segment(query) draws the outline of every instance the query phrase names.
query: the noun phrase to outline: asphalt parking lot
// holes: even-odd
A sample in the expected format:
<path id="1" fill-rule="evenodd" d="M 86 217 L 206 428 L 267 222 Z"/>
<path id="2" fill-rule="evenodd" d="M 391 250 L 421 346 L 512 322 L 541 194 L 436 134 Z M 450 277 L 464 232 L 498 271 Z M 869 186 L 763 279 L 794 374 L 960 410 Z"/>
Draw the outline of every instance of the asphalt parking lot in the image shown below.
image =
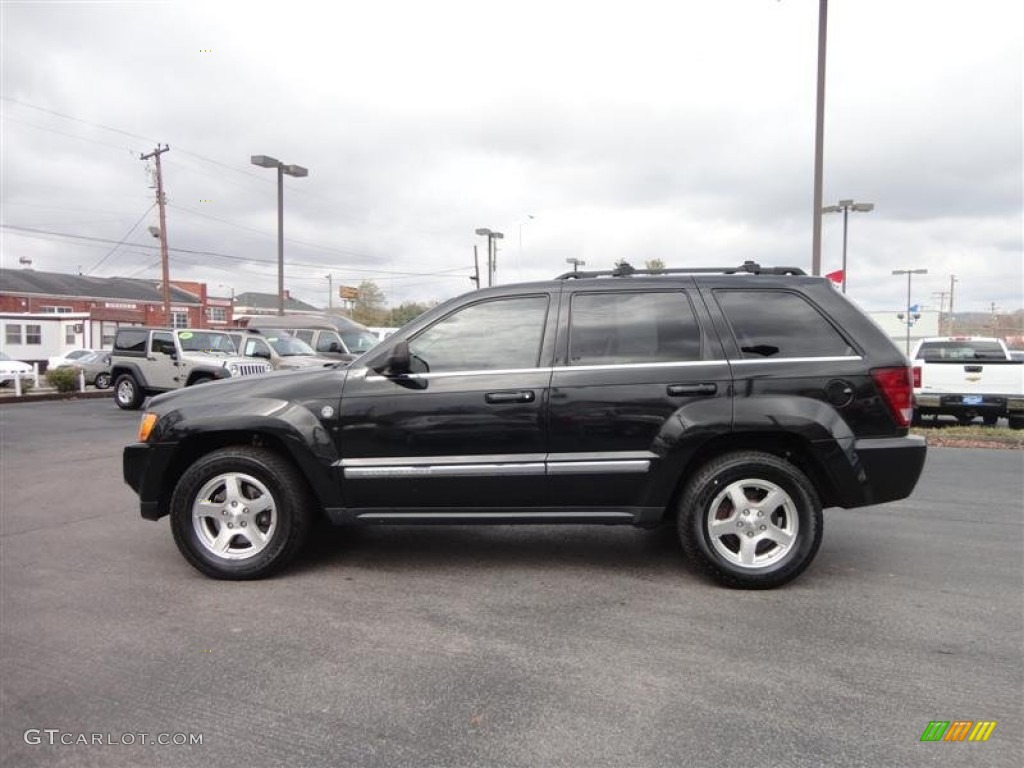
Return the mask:
<path id="1" fill-rule="evenodd" d="M 771 592 L 737 592 L 715 587 L 687 565 L 670 531 L 577 527 L 403 528 L 320 531 L 298 563 L 272 581 L 217 583 L 198 574 L 177 553 L 166 521 L 144 522 L 121 475 L 121 447 L 133 439 L 139 415 L 120 411 L 107 399 L 0 406 L 0 763 L 13 766 L 790 766 L 1017 766 L 1024 751 L 1024 451 L 932 448 L 919 490 L 907 501 L 865 510 L 827 512 L 824 541 L 816 562 L 795 584 Z M 921 734 L 932 720 L 990 720 L 999 723 L 986 743 L 921 743 Z M 149 744 L 160 734 L 202 735 L 202 744 Z M 60 744 L 82 735 L 101 734 L 103 744 Z"/>

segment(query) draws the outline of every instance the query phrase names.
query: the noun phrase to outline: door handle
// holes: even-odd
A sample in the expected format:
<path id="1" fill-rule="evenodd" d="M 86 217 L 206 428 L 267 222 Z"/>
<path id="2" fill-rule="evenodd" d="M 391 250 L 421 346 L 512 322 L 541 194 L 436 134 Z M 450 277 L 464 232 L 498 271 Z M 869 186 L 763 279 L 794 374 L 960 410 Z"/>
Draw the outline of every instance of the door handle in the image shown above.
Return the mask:
<path id="1" fill-rule="evenodd" d="M 492 404 L 515 403 L 526 403 L 535 401 L 535 393 L 532 391 L 512 391 L 508 392 L 494 392 L 485 394 L 485 401 Z"/>
<path id="2" fill-rule="evenodd" d="M 717 393 L 717 384 L 713 383 L 701 383 L 697 384 L 676 384 L 668 385 L 666 393 L 670 396 L 699 395 L 708 395 Z"/>

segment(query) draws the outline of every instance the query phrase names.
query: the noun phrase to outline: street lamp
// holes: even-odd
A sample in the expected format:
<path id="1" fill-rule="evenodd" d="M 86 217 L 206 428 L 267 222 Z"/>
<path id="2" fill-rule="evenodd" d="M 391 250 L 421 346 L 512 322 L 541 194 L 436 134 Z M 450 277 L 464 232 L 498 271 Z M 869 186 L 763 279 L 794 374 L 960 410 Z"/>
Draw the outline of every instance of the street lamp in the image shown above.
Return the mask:
<path id="1" fill-rule="evenodd" d="M 573 270 L 574 274 L 578 272 L 578 266 L 585 266 L 586 262 L 582 260 L 575 257 L 570 257 L 565 260 L 568 264 L 573 264 Z"/>
<path id="2" fill-rule="evenodd" d="M 838 205 L 832 206 L 827 206 L 822 209 L 822 213 L 836 213 L 841 211 L 843 214 L 843 237 L 842 260 L 842 293 L 846 294 L 847 276 L 847 236 L 848 214 L 850 210 L 858 212 L 868 212 L 872 211 L 874 207 L 874 203 L 856 203 L 851 199 L 846 200 L 840 200 Z"/>
<path id="3" fill-rule="evenodd" d="M 491 230 L 487 228 L 479 228 L 474 231 L 478 235 L 488 237 L 488 263 L 487 265 L 488 287 L 492 286 L 494 273 L 496 272 L 496 240 L 505 238 L 503 233 Z"/>
<path id="4" fill-rule="evenodd" d="M 904 269 L 902 270 L 892 270 L 892 275 L 901 275 L 906 274 L 907 278 L 907 301 L 906 305 L 907 309 L 905 321 L 906 323 L 906 353 L 909 358 L 910 352 L 910 329 L 914 321 L 920 317 L 919 313 L 917 318 L 912 318 L 911 299 L 911 282 L 913 274 L 928 274 L 928 269 Z M 902 320 L 904 316 L 900 313 L 896 316 Z"/>
<path id="5" fill-rule="evenodd" d="M 278 187 L 278 315 L 284 315 L 284 270 L 283 247 L 283 174 L 298 177 L 308 176 L 308 168 L 296 165 L 286 165 L 274 158 L 263 155 L 252 155 L 251 163 L 260 167 L 277 169 Z"/>

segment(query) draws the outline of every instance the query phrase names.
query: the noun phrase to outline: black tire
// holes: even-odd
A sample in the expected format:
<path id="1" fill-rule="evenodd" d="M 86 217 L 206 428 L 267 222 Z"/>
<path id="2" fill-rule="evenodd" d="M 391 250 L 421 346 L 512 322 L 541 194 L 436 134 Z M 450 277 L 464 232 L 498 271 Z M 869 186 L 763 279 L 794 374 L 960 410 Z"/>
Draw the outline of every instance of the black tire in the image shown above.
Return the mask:
<path id="1" fill-rule="evenodd" d="M 114 386 L 114 398 L 116 403 L 121 409 L 128 410 L 137 410 L 142 404 L 145 397 L 145 393 L 131 374 L 120 374 L 116 380 Z"/>
<path id="2" fill-rule="evenodd" d="M 996 415 L 989 414 L 983 416 L 983 421 L 984 425 L 989 426 L 994 426 L 997 424 L 999 417 Z"/>
<path id="3" fill-rule="evenodd" d="M 1015 430 L 1024 429 L 1024 416 L 1013 416 L 1009 418 L 1009 428 Z"/>
<path id="4" fill-rule="evenodd" d="M 956 416 L 958 424 L 961 426 L 970 426 L 973 422 L 975 417 L 972 415 L 968 415 L 965 414 Z"/>
<path id="5" fill-rule="evenodd" d="M 213 376 L 207 375 L 198 375 L 190 382 L 188 386 L 191 386 L 208 383 L 214 380 Z"/>
<path id="6" fill-rule="evenodd" d="M 108 389 L 111 385 L 111 373 L 102 372 L 96 375 L 94 382 L 94 386 L 98 389 Z"/>
<path id="7" fill-rule="evenodd" d="M 721 584 L 734 588 L 761 589 L 777 587 L 794 579 L 808 567 L 818 551 L 823 531 L 823 517 L 819 498 L 811 482 L 798 468 L 772 454 L 756 451 L 744 451 L 722 455 L 698 470 L 686 485 L 679 503 L 678 531 L 685 554 L 699 569 Z M 742 510 L 735 509 L 730 492 L 741 494 L 748 505 Z M 713 536 L 709 526 L 716 519 L 722 533 Z M 775 500 L 768 500 L 769 507 L 759 508 L 771 493 L 777 493 Z M 788 544 L 773 538 L 771 531 L 779 537 L 792 536 Z M 746 557 L 752 561 L 744 564 L 739 561 Z M 730 529 L 735 521 L 736 534 Z"/>
<path id="8" fill-rule="evenodd" d="M 304 479 L 288 460 L 267 449 L 240 446 L 220 449 L 201 457 L 186 470 L 177 483 L 171 499 L 170 513 L 172 530 L 176 544 L 188 562 L 208 577 L 230 580 L 248 580 L 266 577 L 289 562 L 301 548 L 309 529 L 313 503 Z M 218 516 L 216 505 L 209 516 L 198 517 L 192 512 L 202 495 L 215 505 L 224 504 Z M 237 505 L 231 498 L 230 478 L 238 479 Z M 250 538 L 254 531 L 258 538 Z"/>

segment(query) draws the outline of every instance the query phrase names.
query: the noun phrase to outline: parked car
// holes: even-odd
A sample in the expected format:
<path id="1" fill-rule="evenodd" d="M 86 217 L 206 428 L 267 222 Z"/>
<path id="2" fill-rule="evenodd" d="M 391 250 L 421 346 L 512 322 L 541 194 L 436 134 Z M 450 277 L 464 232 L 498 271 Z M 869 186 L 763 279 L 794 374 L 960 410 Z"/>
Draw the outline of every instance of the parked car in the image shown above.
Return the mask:
<path id="1" fill-rule="evenodd" d="M 0 385 L 6 386 L 13 381 L 16 375 L 23 375 L 33 373 L 33 367 L 27 363 L 15 360 L 4 353 L 0 352 Z"/>
<path id="2" fill-rule="evenodd" d="M 240 319 L 247 330 L 261 333 L 265 336 L 278 336 L 285 334 L 302 339 L 319 355 L 349 362 L 378 344 L 378 338 L 365 327 L 346 317 L 330 315 L 321 316 L 301 315 L 280 316 L 252 316 Z"/>
<path id="3" fill-rule="evenodd" d="M 98 389 L 105 389 L 110 387 L 112 382 L 111 369 L 111 352 L 101 352 L 92 353 L 58 365 L 56 368 L 71 368 L 84 373 L 85 383 L 94 385 Z"/>
<path id="4" fill-rule="evenodd" d="M 195 388 L 154 398 L 140 424 L 138 441 L 123 450 L 123 476 L 138 496 L 144 519 L 169 517 L 175 542 L 188 563 L 213 578 L 258 579 L 281 567 L 298 552 L 316 516 L 340 525 L 584 523 L 674 526 L 690 563 L 729 587 L 770 588 L 792 581 L 811 564 L 822 540 L 824 507 L 857 508 L 906 498 L 917 484 L 926 456 L 925 438 L 909 434 L 913 381 L 907 359 L 880 327 L 826 280 L 789 267 L 763 268 L 749 261 L 739 267 L 568 273 L 553 281 L 480 289 L 431 309 L 348 367 L 334 367 Z"/>
<path id="5" fill-rule="evenodd" d="M 51 370 L 64 364 L 78 360 L 102 350 L 80 348 L 64 352 L 60 355 L 48 357 L 47 370 Z"/>
<path id="6" fill-rule="evenodd" d="M 111 373 L 114 383 L 114 399 L 119 408 L 130 410 L 139 408 L 147 396 L 185 387 L 238 377 L 258 376 L 272 370 L 268 363 L 238 356 L 227 333 L 204 329 L 180 329 L 127 326 L 117 329 L 111 356 Z"/>
<path id="7" fill-rule="evenodd" d="M 957 336 L 921 339 L 913 351 L 915 385 L 914 394 L 916 423 L 924 417 L 954 416 L 962 425 L 968 425 L 979 415 L 986 425 L 995 425 L 1000 418 L 1007 418 L 1010 429 L 1024 429 L 1024 365 L 1009 352 L 1001 339 L 990 337 Z"/>
<path id="8" fill-rule="evenodd" d="M 337 365 L 339 360 L 319 355 L 303 340 L 280 331 L 271 331 L 269 335 L 248 330 L 244 332 L 236 332 L 229 334 L 239 354 L 252 358 L 260 358 L 268 361 L 274 370 L 295 370 Z"/>

